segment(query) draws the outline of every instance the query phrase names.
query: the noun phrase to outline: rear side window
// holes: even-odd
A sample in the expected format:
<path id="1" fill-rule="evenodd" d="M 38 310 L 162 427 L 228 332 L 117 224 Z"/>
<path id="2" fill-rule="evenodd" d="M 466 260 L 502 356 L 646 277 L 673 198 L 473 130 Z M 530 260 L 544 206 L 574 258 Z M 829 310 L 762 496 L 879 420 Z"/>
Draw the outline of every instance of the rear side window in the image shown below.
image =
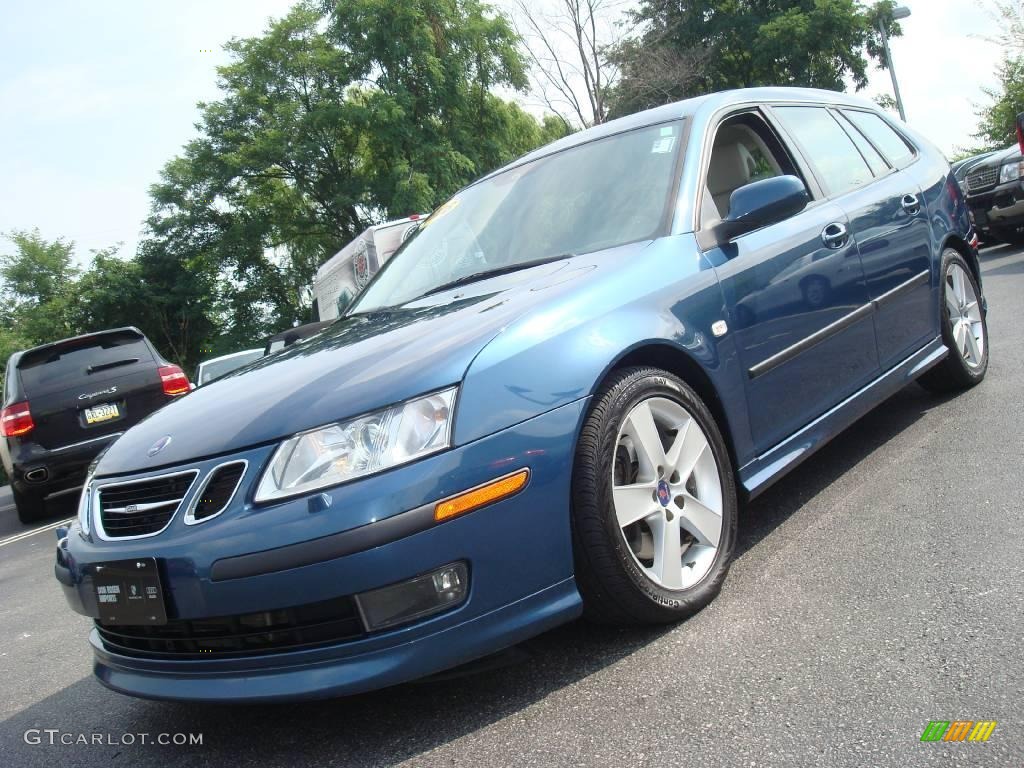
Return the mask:
<path id="1" fill-rule="evenodd" d="M 85 382 L 106 380 L 113 374 L 129 373 L 136 367 L 142 365 L 152 366 L 155 361 L 151 352 L 143 337 L 135 333 L 126 332 L 89 337 L 83 340 L 27 352 L 20 361 L 18 367 L 22 383 L 28 397 L 44 392 L 53 392 Z"/>
<path id="2" fill-rule="evenodd" d="M 914 152 L 900 135 L 877 114 L 852 110 L 843 110 L 843 114 L 848 117 L 867 138 L 876 146 L 892 165 L 898 168 L 903 168 L 910 164 L 914 157 Z"/>
<path id="3" fill-rule="evenodd" d="M 829 195 L 839 195 L 864 185 L 873 180 L 872 172 L 851 139 L 827 109 L 822 107 L 776 107 L 775 112 L 786 129 L 802 147 L 807 155 L 807 159 L 818 171 Z"/>

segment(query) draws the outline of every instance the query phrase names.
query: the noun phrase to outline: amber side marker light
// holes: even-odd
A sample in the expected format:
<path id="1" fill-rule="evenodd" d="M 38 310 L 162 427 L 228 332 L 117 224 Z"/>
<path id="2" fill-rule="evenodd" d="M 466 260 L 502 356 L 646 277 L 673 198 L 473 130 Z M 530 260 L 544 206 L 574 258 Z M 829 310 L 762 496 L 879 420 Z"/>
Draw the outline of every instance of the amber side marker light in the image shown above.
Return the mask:
<path id="1" fill-rule="evenodd" d="M 509 497 L 519 492 L 527 485 L 530 474 L 529 469 L 523 469 L 436 503 L 434 514 L 435 522 L 441 522 L 472 511 L 486 505 Z"/>

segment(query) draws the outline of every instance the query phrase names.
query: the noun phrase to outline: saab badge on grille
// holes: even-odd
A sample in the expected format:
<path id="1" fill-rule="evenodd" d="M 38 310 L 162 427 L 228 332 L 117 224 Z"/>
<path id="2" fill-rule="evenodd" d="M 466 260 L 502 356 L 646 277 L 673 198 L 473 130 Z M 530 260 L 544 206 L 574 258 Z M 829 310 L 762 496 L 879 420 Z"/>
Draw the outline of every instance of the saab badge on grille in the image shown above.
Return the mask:
<path id="1" fill-rule="evenodd" d="M 171 435 L 165 435 L 156 441 L 147 451 L 147 456 L 151 457 L 162 451 L 165 448 L 171 443 L 172 439 Z"/>

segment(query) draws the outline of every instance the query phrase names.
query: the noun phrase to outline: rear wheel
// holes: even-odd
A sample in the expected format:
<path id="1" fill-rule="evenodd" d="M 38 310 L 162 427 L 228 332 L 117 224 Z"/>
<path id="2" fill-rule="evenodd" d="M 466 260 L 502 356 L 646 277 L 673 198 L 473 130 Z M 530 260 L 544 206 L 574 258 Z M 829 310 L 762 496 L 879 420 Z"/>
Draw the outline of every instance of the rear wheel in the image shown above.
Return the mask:
<path id="1" fill-rule="evenodd" d="M 710 602 L 721 589 L 735 544 L 737 520 L 736 488 L 728 453 L 713 417 L 694 391 L 675 376 L 654 368 L 632 368 L 616 373 L 596 395 L 577 447 L 573 479 L 573 526 L 577 579 L 588 617 L 608 624 L 667 623 L 689 616 Z"/>
<path id="2" fill-rule="evenodd" d="M 44 498 L 38 495 L 21 493 L 12 486 L 12 495 L 16 508 L 18 517 L 21 523 L 26 524 L 35 522 L 46 516 L 46 506 Z"/>
<path id="3" fill-rule="evenodd" d="M 943 253 L 942 268 L 942 304 L 941 315 L 943 340 L 949 351 L 947 358 L 919 378 L 919 384 L 932 391 L 945 392 L 965 389 L 980 383 L 986 374 L 989 356 L 988 349 L 987 323 L 979 299 L 981 293 L 973 274 L 961 255 L 953 249 L 948 249 Z"/>

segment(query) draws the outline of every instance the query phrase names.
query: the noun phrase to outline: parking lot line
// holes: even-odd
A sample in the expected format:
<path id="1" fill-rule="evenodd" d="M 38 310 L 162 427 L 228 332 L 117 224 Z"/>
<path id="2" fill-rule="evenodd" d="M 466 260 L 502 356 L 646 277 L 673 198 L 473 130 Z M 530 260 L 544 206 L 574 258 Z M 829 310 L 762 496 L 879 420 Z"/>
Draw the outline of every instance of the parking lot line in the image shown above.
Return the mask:
<path id="1" fill-rule="evenodd" d="M 75 519 L 73 517 L 65 520 L 43 526 L 18 534 L 9 537 L 0 541 L 0 547 L 16 542 L 42 532 L 53 530 L 61 526 L 68 525 Z"/>

